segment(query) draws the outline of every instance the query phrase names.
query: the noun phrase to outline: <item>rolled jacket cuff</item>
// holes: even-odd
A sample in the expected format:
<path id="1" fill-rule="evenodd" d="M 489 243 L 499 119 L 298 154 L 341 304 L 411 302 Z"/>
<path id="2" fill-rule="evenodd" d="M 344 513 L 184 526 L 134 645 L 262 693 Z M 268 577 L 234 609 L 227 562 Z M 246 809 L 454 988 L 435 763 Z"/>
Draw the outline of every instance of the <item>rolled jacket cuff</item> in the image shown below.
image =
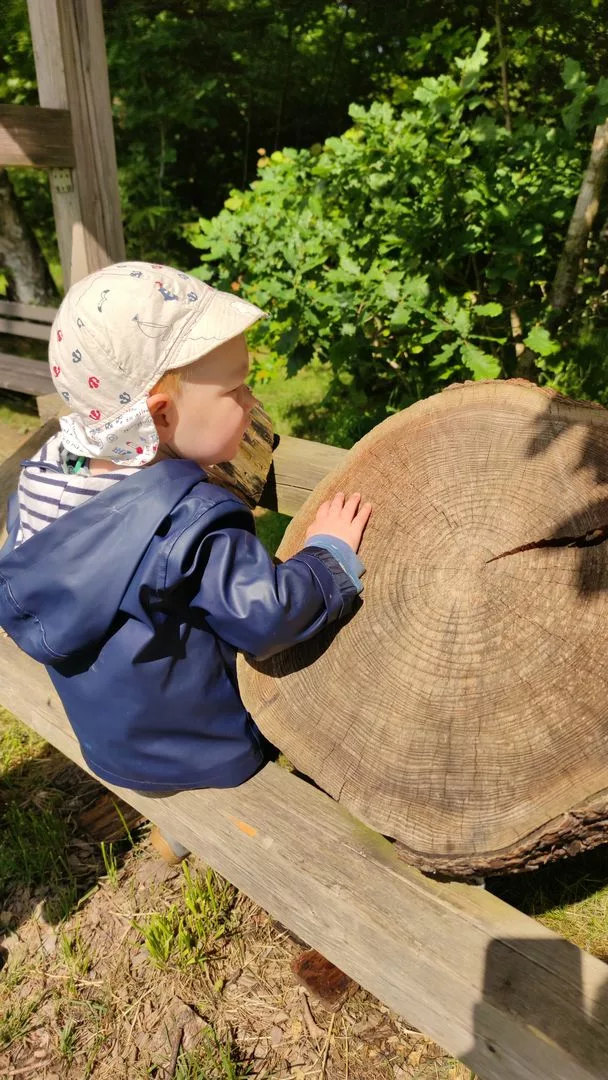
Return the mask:
<path id="1" fill-rule="evenodd" d="M 328 534 L 316 534 L 307 540 L 304 550 L 311 547 L 323 548 L 328 551 L 339 564 L 351 580 L 358 593 L 362 591 L 363 587 L 360 578 L 365 571 L 364 565 L 354 550 L 344 541 Z"/>

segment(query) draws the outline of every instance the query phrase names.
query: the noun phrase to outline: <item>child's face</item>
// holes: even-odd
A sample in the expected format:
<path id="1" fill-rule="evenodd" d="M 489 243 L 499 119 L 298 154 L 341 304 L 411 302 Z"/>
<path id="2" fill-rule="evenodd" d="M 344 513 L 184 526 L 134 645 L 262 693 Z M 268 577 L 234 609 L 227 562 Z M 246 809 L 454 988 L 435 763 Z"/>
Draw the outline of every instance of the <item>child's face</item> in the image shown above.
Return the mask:
<path id="1" fill-rule="evenodd" d="M 155 411 L 152 406 L 158 394 L 147 400 L 156 421 L 161 444 L 166 443 L 183 458 L 194 461 L 203 466 L 231 460 L 237 453 L 241 440 L 249 423 L 250 414 L 256 403 L 256 399 L 244 382 L 249 370 L 249 360 L 245 336 L 240 335 L 191 364 L 184 370 L 180 390 L 174 398 L 169 400 L 166 410 Z M 163 418 L 169 421 L 167 429 L 163 430 Z"/>

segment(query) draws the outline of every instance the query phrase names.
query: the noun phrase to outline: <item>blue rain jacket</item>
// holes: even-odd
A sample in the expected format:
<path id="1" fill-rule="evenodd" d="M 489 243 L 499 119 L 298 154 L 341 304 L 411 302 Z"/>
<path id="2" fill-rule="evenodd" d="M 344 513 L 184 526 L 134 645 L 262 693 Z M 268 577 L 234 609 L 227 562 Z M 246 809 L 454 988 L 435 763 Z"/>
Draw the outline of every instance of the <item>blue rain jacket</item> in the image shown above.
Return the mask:
<path id="1" fill-rule="evenodd" d="M 239 784 L 253 774 L 265 760 L 264 741 L 240 700 L 236 676 L 236 650 L 262 658 L 305 640 L 342 615 L 359 590 L 327 549 L 308 547 L 277 567 L 255 536 L 252 513 L 240 500 L 211 483 L 195 462 L 169 459 L 137 472 L 91 498 L 15 548 L 19 514 L 14 496 L 9 517 L 9 537 L 0 554 L 0 624 L 24 651 L 47 667 L 90 768 L 101 778 L 125 788 L 154 791 Z"/>

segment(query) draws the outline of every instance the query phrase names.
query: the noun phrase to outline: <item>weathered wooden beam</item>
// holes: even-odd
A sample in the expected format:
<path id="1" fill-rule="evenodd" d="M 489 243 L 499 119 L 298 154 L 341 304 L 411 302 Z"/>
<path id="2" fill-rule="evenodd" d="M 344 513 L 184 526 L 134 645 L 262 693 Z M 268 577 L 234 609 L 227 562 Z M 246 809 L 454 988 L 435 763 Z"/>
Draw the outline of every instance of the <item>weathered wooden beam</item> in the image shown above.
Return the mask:
<path id="1" fill-rule="evenodd" d="M 74 150 L 73 146 L 70 115 L 67 110 L 13 105 L 0 105 L 0 166 L 31 166 L 43 168 L 57 167 L 62 168 L 74 166 Z"/>
<path id="2" fill-rule="evenodd" d="M 608 1055 L 608 967 L 481 889 L 462 884 L 433 882 L 399 860 L 388 841 L 362 826 L 322 792 L 273 764 L 236 789 L 187 791 L 164 799 L 151 799 L 120 788 L 111 789 L 182 842 L 273 915 L 377 997 L 430 1036 L 486 1080 L 605 1080 Z M 0 699 L 13 713 L 85 769 L 79 747 L 44 670 L 6 639 L 0 639 Z"/>
<path id="3" fill-rule="evenodd" d="M 11 301 L 0 300 L 0 315 L 15 319 L 27 319 L 48 324 L 52 323 L 56 315 L 57 309 L 53 307 L 40 305 L 29 304 Z"/>
<path id="4" fill-rule="evenodd" d="M 49 340 L 50 336 L 50 325 L 43 323 L 38 323 L 21 320 L 9 319 L 0 317 L 0 333 L 17 335 L 42 340 Z"/>
<path id="5" fill-rule="evenodd" d="M 292 516 L 297 512 L 320 481 L 334 468 L 342 463 L 348 451 L 344 449 L 289 436 L 280 436 L 279 442 L 273 453 L 273 466 L 265 488 L 260 499 L 260 506 Z"/>
<path id="6" fill-rule="evenodd" d="M 32 433 L 10 457 L 3 461 L 0 467 L 0 545 L 4 542 L 6 535 L 6 523 L 8 499 L 16 489 L 22 462 L 36 453 L 47 439 L 57 432 L 59 425 L 56 419 L 52 419 L 43 424 Z M 1 682 L 0 684 L 0 698 L 1 696 Z"/>
<path id="7" fill-rule="evenodd" d="M 110 263 L 125 258 L 110 101 L 101 0 L 28 0 L 28 5 L 40 102 L 41 106 L 69 110 L 71 116 L 75 163 L 75 170 L 51 170 L 50 175 L 57 232 L 65 286 Z"/>
<path id="8" fill-rule="evenodd" d="M 0 353 L 0 389 L 13 391 L 33 396 L 44 395 L 53 391 L 53 385 L 48 366 L 45 362 L 4 353 Z"/>

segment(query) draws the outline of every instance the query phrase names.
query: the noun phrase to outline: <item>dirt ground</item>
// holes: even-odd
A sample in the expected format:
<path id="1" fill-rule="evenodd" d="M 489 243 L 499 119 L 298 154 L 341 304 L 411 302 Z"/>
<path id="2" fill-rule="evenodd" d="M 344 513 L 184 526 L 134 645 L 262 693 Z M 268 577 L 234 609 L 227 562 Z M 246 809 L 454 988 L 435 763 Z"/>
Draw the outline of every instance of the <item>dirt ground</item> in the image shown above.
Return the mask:
<path id="1" fill-rule="evenodd" d="M 201 955 L 191 940 L 182 950 L 177 938 L 173 954 L 163 963 L 142 930 L 153 916 L 184 912 L 184 869 L 165 864 L 150 846 L 147 825 L 140 827 L 107 874 L 100 857 L 99 822 L 115 838 L 118 818 L 107 815 L 111 800 L 104 788 L 50 748 L 38 762 L 38 783 L 30 789 L 29 802 L 39 809 L 57 806 L 68 825 L 67 862 L 78 886 L 67 918 L 57 924 L 47 917 L 52 898 L 47 887 L 27 888 L 16 883 L 3 899 L 0 995 L 0 1077 L 32 1076 L 39 1080 L 141 1080 L 145 1077 L 195 1077 L 201 1080 L 238 1080 L 247 1077 L 305 1080 L 466 1080 L 471 1074 L 418 1031 L 358 987 L 336 1012 L 324 1007 L 301 986 L 290 965 L 303 946 L 244 896 L 219 879 L 211 878 L 217 905 L 224 904 L 227 913 L 219 930 L 214 922 Z M 201 1071 L 174 1073 L 175 1049 L 192 1052 L 211 1030 L 218 1046 L 231 1048 L 228 1065 L 216 1053 Z M 192 857 L 186 871 L 193 880 L 203 881 L 208 868 Z M 29 799 L 19 794 L 22 810 Z"/>

